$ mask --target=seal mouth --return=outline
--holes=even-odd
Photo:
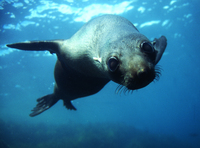
[[[142,88],[146,86],[152,82],[158,81],[161,74],[161,70],[163,70],[158,66],[156,66],[154,70],[150,73],[148,73],[145,75],[139,78],[140,77],[133,78],[135,79],[131,78],[124,78],[123,82],[117,87],[115,91],[118,95],[119,92],[121,95],[121,93],[128,94],[126,93],[131,93],[135,90],[141,89]]]

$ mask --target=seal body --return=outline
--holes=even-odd
[[[120,84],[118,91],[122,90],[127,91],[138,89],[146,86],[159,76],[160,71],[156,69],[156,65],[162,56],[167,44],[166,37],[162,36],[158,39],[155,38],[152,42],[148,40],[148,38],[141,34],[133,24],[126,19],[122,17],[114,15],[103,15],[92,20],[87,23],[76,33],[69,39],[65,40],[40,41],[16,43],[7,45],[8,47],[15,48],[22,50],[34,50],[36,51],[47,50],[57,55],[58,59],[56,63],[54,72],[55,82],[54,92],[41,98],[37,99],[38,103],[36,107],[31,111],[33,111],[29,116],[36,116],[49,108],[53,105],[60,99],[64,100],[64,105],[69,109],[77,110],[71,103],[71,100],[91,95],[96,93],[102,89],[110,80]]]

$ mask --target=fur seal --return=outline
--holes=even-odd
[[[38,103],[30,115],[32,117],[38,115],[51,107],[60,99],[62,99],[67,109],[76,110],[76,108],[72,105],[71,100],[91,95],[98,92],[111,80],[121,85],[119,86],[117,91],[128,91],[143,88],[156,79],[157,79],[160,73],[159,68],[155,68],[167,46],[167,40],[165,36],[162,36],[158,39],[155,38],[152,42],[149,39],[139,32],[137,28],[130,22],[126,19],[122,17],[114,15],[104,15],[91,20],[87,23],[69,39],[65,40],[37,41],[8,44],[7,47],[20,49],[21,50],[41,51],[48,50],[51,54],[56,53],[58,59],[56,63],[54,72],[55,82],[54,91],[53,93],[37,99]]]

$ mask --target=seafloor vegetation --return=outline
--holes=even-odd
[[[11,122],[5,122],[2,120],[0,120],[0,148],[62,148],[109,148],[162,148],[175,148],[182,147],[180,148],[191,147],[173,137],[164,135],[158,135],[152,134],[147,131],[142,131],[135,128],[131,126],[127,126],[123,124],[114,123],[95,123],[85,124],[69,123],[66,125],[53,125],[39,124],[35,125],[31,124],[22,124]]]

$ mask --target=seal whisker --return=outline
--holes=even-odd
[[[162,69],[160,66],[156,66],[155,69],[155,76],[154,81],[158,81],[160,77]]]
[[[121,85],[118,85],[116,89],[115,88],[115,93],[118,94],[118,90]]]
[[[134,90],[131,90],[131,94],[132,94]]]
[[[126,87],[124,87],[123,92],[125,95],[129,94],[131,90]]]
[[[120,92],[120,95],[122,93],[127,94],[125,93],[126,91],[126,87],[124,85]]]
[[[130,90],[129,88],[129,93],[131,93],[132,94],[134,90]]]
[[[115,91],[117,93],[115,94],[120,94],[120,96],[122,92],[125,96],[126,95],[130,93],[132,94],[134,90],[129,89],[125,86],[121,85],[118,85]]]
[[[120,96],[123,90],[124,90],[124,86],[122,86],[120,90]]]
[[[129,94],[131,90],[127,88],[127,94]]]
[[[128,89],[127,88],[127,87],[124,87],[123,92],[125,96]]]
[[[123,85],[119,84],[115,91],[116,93],[117,95],[123,87]]]
[[[130,92],[130,89],[127,88],[127,94],[131,93]]]

